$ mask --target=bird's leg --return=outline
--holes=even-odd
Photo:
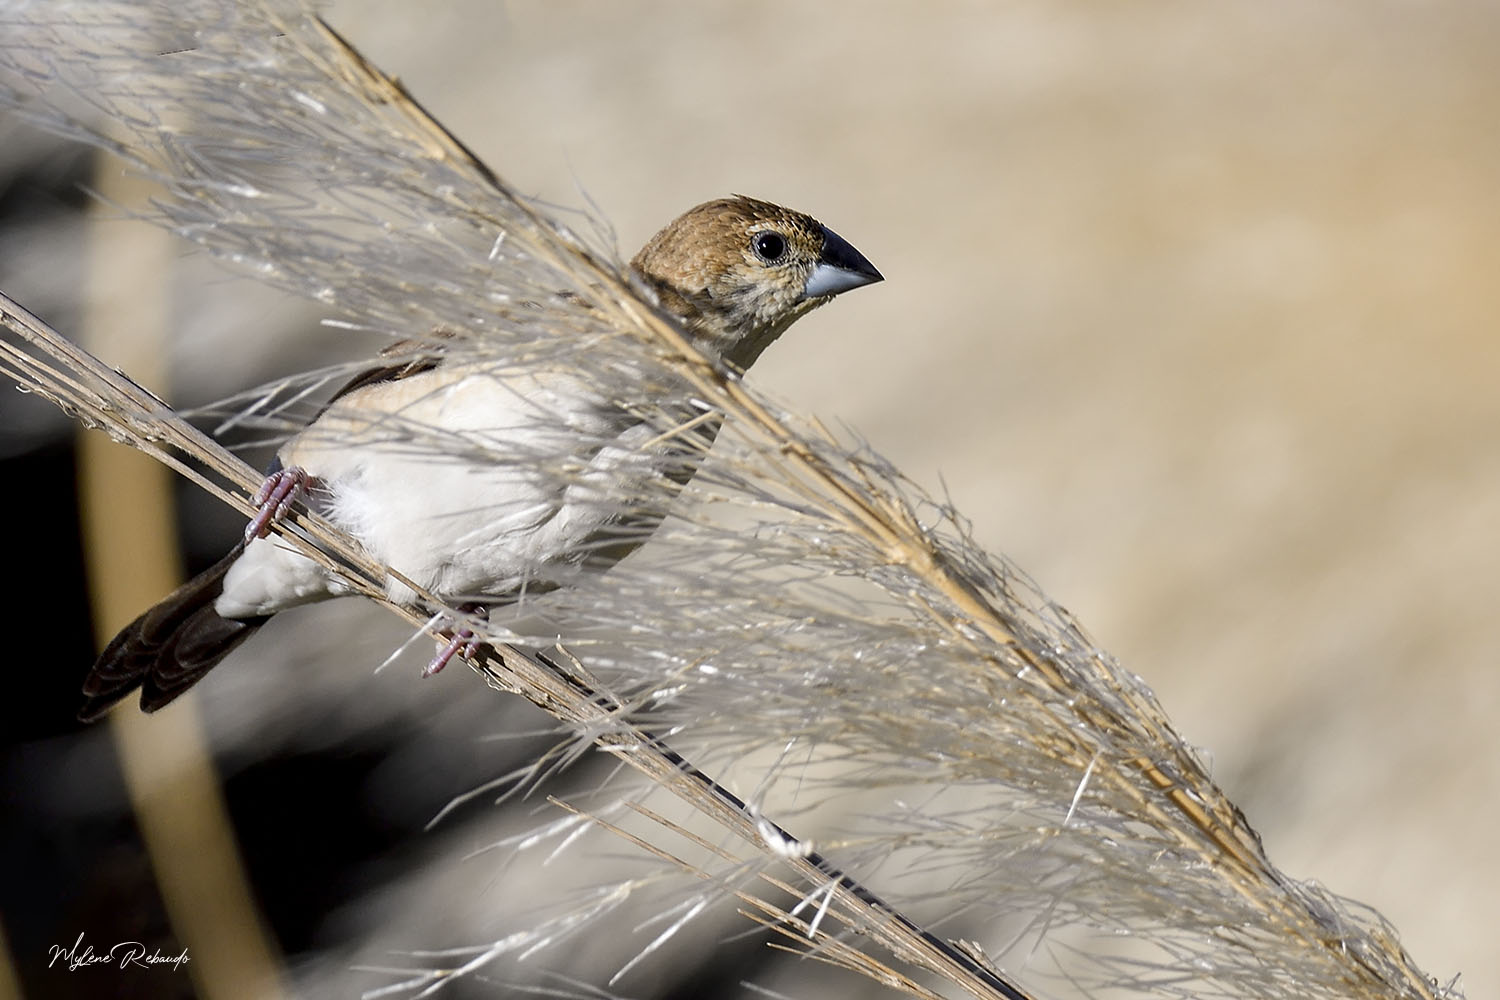
[[[266,477],[253,499],[257,512],[245,529],[244,538],[246,542],[266,536],[272,524],[284,518],[297,496],[305,491],[311,479],[302,467],[278,468]]]
[[[430,677],[443,669],[453,657],[460,654],[466,658],[473,657],[477,652],[480,644],[476,639],[475,633],[467,627],[461,626],[453,631],[450,640],[429,663],[422,673],[423,678]],[[457,606],[459,611],[482,618],[486,617],[487,608],[480,604],[469,603]]]

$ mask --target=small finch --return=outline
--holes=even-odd
[[[553,370],[505,373],[429,346],[425,353],[354,378],[317,418],[280,449],[241,544],[124,628],[101,654],[85,680],[80,720],[91,721],[139,686],[143,711],[154,711],[182,694],[278,611],[350,592],[335,575],[267,531],[299,499],[357,539],[370,555],[436,596],[476,613],[608,568],[652,533],[666,512],[600,501],[654,476],[681,485],[692,477],[705,449],[651,448],[660,430],[603,403],[580,378]],[[883,279],[854,247],[809,216],[763,201],[736,196],[698,205],[657,233],[631,262],[633,276],[706,352],[744,370],[798,318],[842,292]],[[585,467],[566,478],[522,461],[496,461],[494,453],[554,452],[560,434],[591,442],[580,453]],[[394,429],[424,428],[460,436],[476,446],[459,453],[424,451]],[[436,672],[456,653],[472,650],[472,633],[460,628],[426,672]],[[711,417],[699,429],[699,445],[710,444],[719,424]],[[410,588],[392,584],[392,599],[417,604]]]

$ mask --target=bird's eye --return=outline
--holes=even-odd
[[[773,231],[765,231],[756,234],[752,240],[752,249],[759,259],[766,263],[774,263],[780,260],[787,252],[787,243],[785,238],[780,234]]]

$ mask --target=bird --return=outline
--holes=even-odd
[[[180,696],[281,610],[350,594],[347,584],[269,530],[300,502],[354,537],[369,554],[433,595],[476,614],[608,569],[649,537],[666,513],[659,503],[632,507],[629,496],[651,481],[689,482],[718,431],[720,415],[700,411],[684,441],[663,447],[660,431],[631,407],[605,403],[580,376],[553,368],[507,371],[442,349],[443,330],[416,346],[395,345],[382,353],[394,355],[346,384],[311,422],[282,445],[256,498],[257,512],[240,540],[225,556],[137,617],[108,644],[85,676],[80,721],[92,722],[138,688],[141,710],[152,713]],[[884,280],[881,274],[856,248],[807,213],[737,194],[695,206],[658,231],[627,265],[632,287],[683,330],[702,353],[742,373],[796,320],[843,292]],[[513,458],[529,449],[552,453],[576,439],[576,467],[566,474]],[[473,632],[455,626],[451,641],[423,673],[435,673],[455,654],[473,655]],[[472,448],[434,454],[411,440],[427,432],[472,443]],[[399,604],[419,604],[411,588],[394,581],[387,595]],[[502,444],[511,448],[512,461],[496,460]]]

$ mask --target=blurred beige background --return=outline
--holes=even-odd
[[[1500,8],[1493,4],[906,3],[448,3],[419,13],[407,2],[345,2],[331,18],[521,189],[575,205],[583,189],[614,222],[627,252],[688,204],[735,191],[770,198],[816,213],[882,267],[889,281],[803,323],[762,362],[757,381],[797,407],[851,423],[922,484],[948,490],[990,548],[1010,554],[1156,690],[1187,738],[1201,746],[1284,870],[1378,906],[1430,974],[1462,974],[1470,998],[1500,994],[1496,830],[1500,816],[1500,633],[1500,357],[1497,243],[1500,239]]]

